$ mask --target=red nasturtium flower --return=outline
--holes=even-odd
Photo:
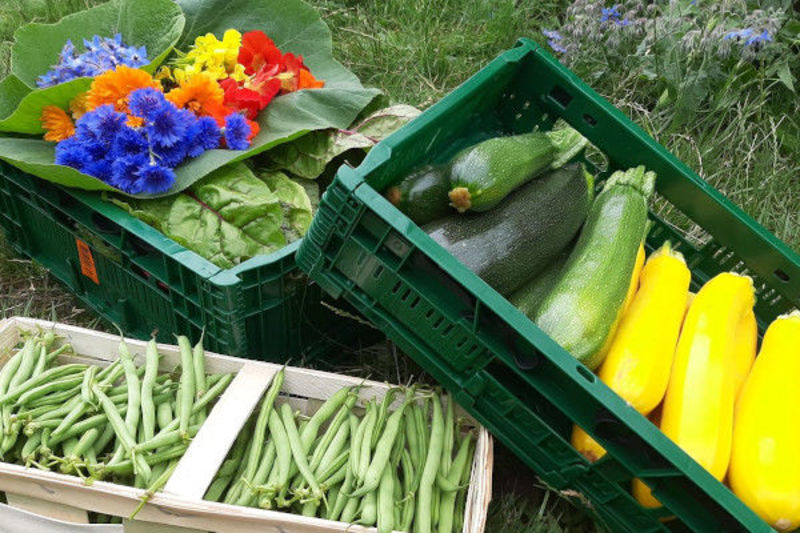
[[[320,88],[324,86],[324,82],[316,79],[304,64],[302,56],[296,56],[291,53],[286,53],[283,57],[284,72],[280,76],[282,83],[282,90],[284,93],[309,88]]]
[[[238,62],[244,66],[246,74],[253,75],[265,66],[280,65],[282,61],[282,54],[271,38],[261,31],[252,31],[245,33],[242,37],[242,42],[238,56]]]

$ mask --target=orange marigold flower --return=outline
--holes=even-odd
[[[128,97],[132,91],[142,88],[150,87],[161,90],[160,83],[152,78],[150,74],[142,70],[120,65],[114,70],[105,72],[94,79],[87,94],[87,110],[92,110],[103,105],[110,104],[114,105],[115,109],[120,112],[128,113]]]
[[[224,106],[224,91],[217,81],[211,74],[204,72],[199,72],[181,81],[180,86],[168,92],[165,98],[177,107],[187,109],[199,116],[211,116],[219,121],[232,111]]]
[[[323,88],[325,84],[323,80],[318,80],[312,75],[310,71],[302,68],[299,72],[298,86],[298,90],[305,89]]]
[[[41,116],[42,127],[46,130],[44,137],[45,141],[59,142],[72,136],[75,132],[74,124],[70,116],[62,109],[53,105],[49,105],[43,108]]]
[[[77,121],[87,110],[87,93],[83,92],[76,96],[72,101],[69,106],[72,117]]]

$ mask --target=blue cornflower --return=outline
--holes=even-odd
[[[179,111],[173,104],[167,103],[161,107],[161,110],[149,120],[147,127],[148,136],[151,142],[166,147],[171,147],[180,141],[186,133],[190,124],[186,119],[186,116]]]
[[[143,193],[153,194],[165,192],[172,186],[175,181],[175,174],[172,169],[156,164],[149,164],[140,168],[138,172],[138,185]]]
[[[107,183],[112,179],[112,169],[113,159],[109,157],[92,160],[86,163],[82,170],[82,172],[93,176]]]
[[[188,141],[187,155],[192,158],[200,155],[206,150],[217,148],[219,145],[221,134],[220,130],[216,122],[213,118],[207,116],[205,117],[200,117],[192,124],[187,135]]]
[[[109,182],[112,186],[129,193],[134,194],[141,192],[138,182],[138,170],[150,164],[150,159],[148,155],[141,154],[122,157],[115,160],[112,165],[112,176]]]
[[[556,30],[548,30],[546,29],[542,31],[542,32],[544,36],[551,40],[558,41],[563,40],[563,36]]]
[[[85,148],[84,143],[79,140],[75,135],[59,142],[56,146],[55,151],[55,163],[61,165],[69,166],[78,170],[82,170],[91,159]]]
[[[152,150],[158,163],[164,166],[173,168],[177,166],[186,159],[187,153],[187,143],[182,138],[181,141],[170,146],[166,146],[159,144],[152,145]]]
[[[125,126],[119,131],[114,139],[112,146],[112,153],[115,158],[144,154],[148,154],[149,146],[147,140],[142,133],[127,126]]]
[[[164,106],[166,101],[162,92],[153,88],[142,88],[131,92],[129,98],[129,107],[133,115],[150,120],[151,120],[159,114]]]
[[[76,123],[76,133],[81,137],[94,139],[110,145],[110,142],[121,128],[125,126],[127,118],[124,113],[117,112],[111,104],[106,104],[95,109],[83,115]]]
[[[244,117],[238,113],[230,113],[225,120],[224,135],[228,148],[235,150],[244,150],[248,148],[250,144],[247,138],[250,134],[251,130]]]
[[[621,13],[619,11],[619,5],[615,5],[610,8],[602,8],[600,22],[614,21],[618,21],[621,17]]]

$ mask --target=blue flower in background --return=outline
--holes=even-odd
[[[557,30],[543,30],[542,32],[544,36],[548,38],[547,44],[556,52],[561,53],[567,53],[567,48],[561,44],[563,37]]]
[[[768,30],[764,29],[761,33],[756,33],[756,31],[751,28],[746,28],[739,30],[731,31],[723,36],[723,40],[736,40],[740,42],[743,41],[745,46],[754,46],[773,41],[773,39]]]
[[[750,37],[754,32],[752,28],[745,28],[747,29],[738,30],[727,33],[723,38],[723,40],[740,39],[746,39]]]
[[[554,40],[559,41],[563,39],[562,35],[556,30],[543,30],[542,32],[544,36],[551,40]]]
[[[601,12],[601,17],[600,22],[604,22],[611,21],[617,22],[621,19],[622,15],[619,11],[619,5],[615,5],[610,8],[603,8]]]
[[[766,29],[761,32],[761,34],[752,36],[745,42],[745,46],[750,46],[762,43],[771,42],[774,40]]]
[[[37,87],[42,88],[50,87],[80,77],[94,77],[121,64],[134,68],[138,68],[147,64],[147,54],[146,47],[125,46],[119,33],[112,38],[102,38],[96,34],[91,40],[83,39],[85,52],[76,55],[75,45],[68,39],[59,55],[59,62],[46,73],[37,79]]]

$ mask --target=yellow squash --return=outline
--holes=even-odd
[[[731,273],[722,273],[709,280],[697,294],[686,316],[677,347],[671,375],[663,406],[661,425],[662,431],[716,478],[722,481],[729,465],[733,425],[735,366],[733,362],[737,328],[743,316],[752,310],[755,298],[751,278]]]
[[[604,449],[589,435],[582,429],[575,424],[572,431],[571,442],[574,448],[592,462],[596,461],[606,453]],[[624,316],[632,302],[640,284],[640,276],[645,260],[645,252],[643,244],[640,244],[635,261],[634,268],[624,303],[623,303],[621,316]],[[607,351],[611,346],[611,342],[604,346],[603,351]],[[611,335],[610,339],[615,338]]]
[[[600,379],[638,411],[646,416],[661,402],[667,385],[674,352],[684,314],[691,275],[680,253],[673,251],[668,242],[663,247],[651,255],[638,277],[638,290],[629,292],[635,294],[625,312],[599,372]],[[605,450],[595,440],[576,425],[572,434],[572,445],[590,461],[594,461],[605,455]]]
[[[750,372],[756,355],[757,345],[757,324],[754,312],[751,310],[743,316],[737,328],[736,345],[734,355],[734,360],[736,376],[735,381],[735,395],[738,396],[745,381]]]
[[[769,524],[779,530],[792,530],[800,526],[800,312],[795,312],[779,317],[772,323],[764,335],[761,350],[739,396],[736,413],[729,478],[732,489],[745,503]]]

